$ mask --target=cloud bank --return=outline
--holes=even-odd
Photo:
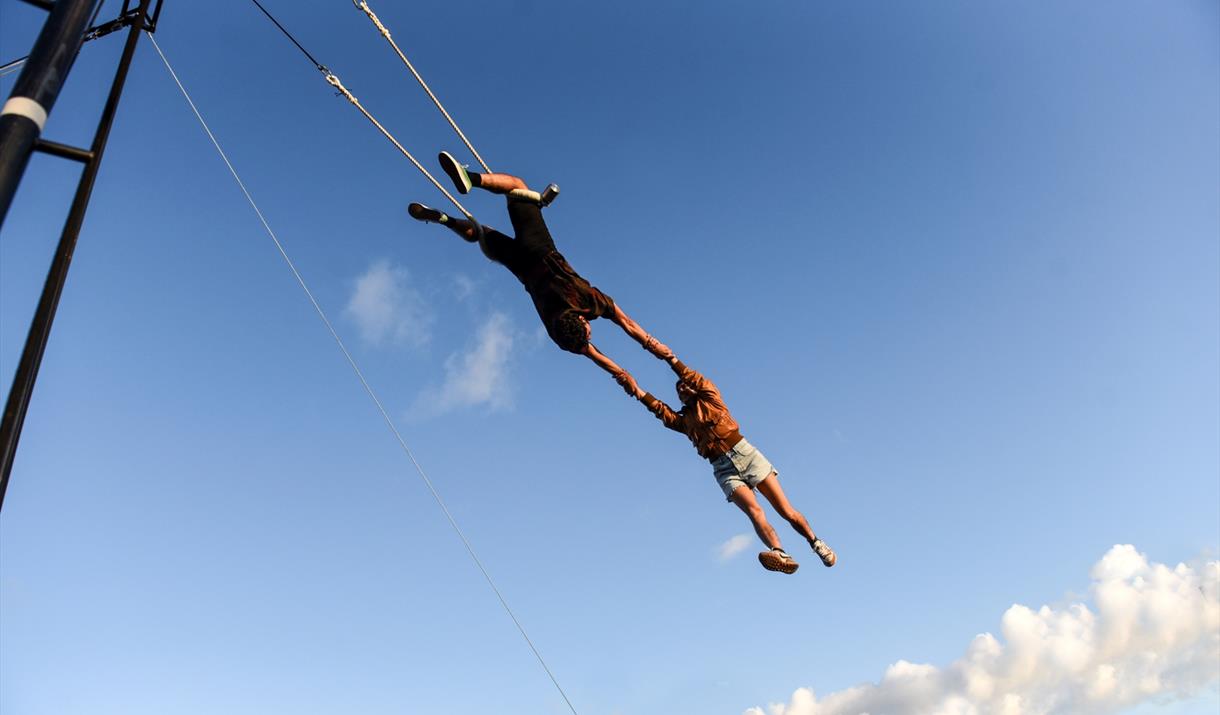
[[[366,273],[357,279],[353,293],[345,309],[345,314],[357,324],[362,339],[371,344],[380,345],[388,341],[417,348],[429,343],[434,317],[419,292],[411,285],[409,273],[405,268],[393,266],[385,259],[373,264]]]
[[[717,549],[718,556],[721,561],[727,561],[745,550],[754,540],[754,536],[744,533],[732,537],[720,545]]]
[[[811,689],[799,688],[788,703],[747,709],[743,715],[1089,715],[1115,712],[1149,700],[1188,697],[1220,679],[1220,562],[1212,561],[1195,568],[1180,564],[1173,568],[1150,562],[1131,545],[1116,545],[1092,568],[1090,593],[1094,609],[1080,602],[1059,610],[1012,605],[1001,619],[1001,640],[988,633],[975,637],[962,658],[943,668],[900,661],[889,667],[879,683],[861,685],[818,698]]]
[[[512,405],[512,389],[507,377],[507,369],[513,353],[515,339],[509,318],[503,313],[493,312],[478,330],[475,340],[468,350],[450,355],[444,363],[444,380],[440,386],[424,389],[411,411],[414,416],[433,415],[459,408],[483,404],[493,409],[507,408]]]

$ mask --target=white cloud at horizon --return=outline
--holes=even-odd
[[[719,545],[716,550],[719,560],[723,562],[731,559],[747,549],[754,539],[753,536],[747,533],[743,533],[734,536]]]
[[[943,668],[900,660],[888,668],[879,682],[860,685],[819,697],[809,687],[796,690],[788,703],[749,708],[742,715],[1102,715],[1157,699],[1190,697],[1220,680],[1220,561],[1172,567],[1150,562],[1131,545],[1116,545],[1091,569],[1091,608],[1082,602],[1056,609],[1044,606],[1036,611],[1020,604],[1011,606],[1001,618],[1002,641],[988,632],[975,637],[962,658]]]
[[[388,341],[416,348],[424,347],[431,339],[431,328],[435,318],[419,291],[412,286],[409,272],[403,267],[395,266],[383,259],[373,263],[367,271],[356,280],[353,292],[343,313],[355,322],[364,341],[373,345],[381,345]]]
[[[512,406],[513,392],[507,374],[516,340],[510,319],[502,312],[493,312],[479,328],[472,345],[465,351],[452,354],[444,362],[444,378],[441,385],[427,388],[419,395],[410,411],[412,416],[436,415],[459,408],[485,404],[494,411]]]

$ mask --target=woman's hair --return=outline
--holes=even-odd
[[[567,351],[580,354],[584,352],[589,343],[587,321],[581,316],[573,311],[566,311],[555,320],[554,327],[556,341],[561,348]]]

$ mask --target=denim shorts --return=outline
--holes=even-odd
[[[732,449],[711,462],[716,480],[720,486],[727,500],[731,501],[731,495],[737,487],[746,486],[752,489],[776,471],[764,455],[743,437]]]

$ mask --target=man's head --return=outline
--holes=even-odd
[[[587,320],[581,315],[569,310],[560,315],[554,323],[556,341],[561,348],[567,351],[579,354],[584,353],[588,345],[591,334],[591,328]]]
[[[686,380],[680,379],[676,383],[676,389],[678,398],[683,405],[688,405],[694,398],[697,392]]]

